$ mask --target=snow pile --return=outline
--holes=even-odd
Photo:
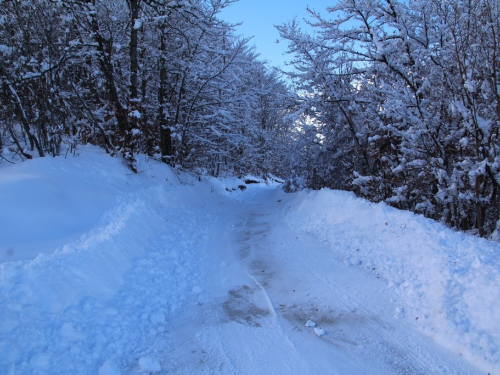
[[[130,196],[125,196],[117,206],[105,214],[96,228],[84,235],[80,239],[57,250],[51,255],[40,255],[32,261],[15,263],[4,263],[0,269],[3,275],[7,275],[16,282],[9,285],[9,294],[24,295],[23,302],[54,313],[62,310],[75,303],[84,296],[101,300],[105,300],[114,294],[122,282],[124,273],[128,270],[134,258],[141,255],[148,244],[148,238],[158,231],[163,223],[158,214],[154,209],[154,204],[161,201],[161,189],[154,189]]]
[[[191,291],[199,287],[202,270],[199,259],[204,253],[218,207],[210,199],[210,186],[203,184],[184,186],[167,166],[139,160],[139,174],[133,175],[117,160],[92,147],[82,147],[80,157],[58,158],[41,158],[2,168],[0,176],[0,196],[2,200],[0,235],[0,251],[3,257],[0,268],[0,374],[28,373],[117,374],[133,369],[141,371],[160,371],[165,355],[160,351],[167,345],[165,335],[166,327],[182,306],[198,296]],[[8,248],[15,249],[14,256],[22,260],[7,262],[14,257]]]
[[[76,239],[83,233],[91,229],[105,211],[112,207],[114,200],[114,191],[122,192],[127,185],[123,180],[113,181],[114,176],[106,173],[111,165],[120,166],[116,159],[111,159],[108,168],[104,168],[102,155],[91,147],[86,154],[86,162],[82,163],[79,157],[69,155],[70,161],[63,158],[52,158],[38,159],[10,166],[4,163],[0,175],[0,223],[0,262],[34,259],[39,253],[52,253],[56,247]],[[82,171],[89,164],[93,165],[91,171]],[[92,183],[99,180],[98,185]]]
[[[295,229],[311,234],[328,244],[334,254],[349,266],[364,267],[378,277],[384,279],[401,294],[403,305],[395,310],[395,316],[409,321],[439,343],[457,352],[478,365],[500,370],[500,324],[498,318],[500,314],[500,244],[456,232],[423,217],[407,212],[399,211],[384,204],[373,204],[350,193],[324,189],[320,191],[301,192],[291,204],[287,216],[288,224]]]

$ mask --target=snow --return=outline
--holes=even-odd
[[[354,374],[445,373],[500,373],[500,254],[500,244],[453,231],[428,219],[381,204],[373,204],[345,192],[326,190],[284,194],[279,186],[248,175],[242,179],[198,179],[188,174],[176,174],[168,167],[138,155],[138,174],[131,174],[119,159],[110,157],[93,146],[80,147],[76,156],[38,158],[14,165],[0,164],[0,374],[94,374],[105,375],[150,373],[287,374],[345,373]]]
[[[314,328],[314,332],[317,336],[321,336],[325,335],[325,330],[321,328],[317,327]]]
[[[159,311],[152,313],[150,317],[150,321],[154,324],[163,324],[165,321],[165,315],[163,312]]]
[[[139,360],[140,371],[143,372],[159,372],[161,371],[161,367],[160,363],[156,360],[151,358],[145,357],[144,357]]]
[[[68,156],[74,159],[69,162],[63,158],[54,158],[38,159],[31,162],[18,164],[9,168],[3,168],[0,173],[0,207],[0,223],[0,262],[23,260],[32,260],[40,253],[53,253],[56,247],[67,244],[91,230],[104,213],[114,205],[117,193],[125,193],[127,184],[124,176],[106,173],[120,167],[120,161],[113,159],[103,159],[100,151],[92,150],[85,153],[86,160],[82,161],[80,157]],[[84,170],[92,164],[92,170]]]
[[[288,218],[289,223],[293,228],[311,234],[329,245],[337,258],[349,266],[356,266],[372,272],[397,291],[401,298],[401,304],[395,311],[395,316],[412,321],[413,326],[448,348],[461,352],[467,359],[484,363],[500,363],[500,325],[497,319],[500,312],[500,244],[456,232],[423,217],[407,212],[402,212],[383,204],[372,204],[349,193],[324,189],[318,192],[302,192]]]
[[[99,366],[98,375],[121,375],[121,372],[117,365],[113,362],[108,360],[106,360],[100,368]]]
[[[136,30],[141,28],[143,23],[143,20],[139,19],[135,19],[135,20],[134,24],[133,29],[137,29]]]
[[[194,294],[198,294],[202,293],[202,289],[198,286],[194,286],[192,289],[192,291]]]
[[[141,113],[137,110],[133,110],[133,111],[129,113],[129,115],[130,117],[140,119],[142,117]],[[136,21],[137,23],[137,20]]]

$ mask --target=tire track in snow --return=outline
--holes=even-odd
[[[313,257],[305,258],[302,251],[296,251],[295,244],[287,237],[285,241],[289,248],[294,248],[295,252],[301,259],[303,264],[307,269],[311,273],[339,299],[343,302],[344,306],[347,311],[354,311],[358,316],[367,317],[364,319],[354,319],[358,326],[362,323],[368,325],[372,333],[372,338],[379,336],[383,338],[381,343],[389,349],[389,355],[401,356],[402,363],[395,362],[390,358],[386,358],[387,362],[393,366],[398,373],[411,374],[420,374],[431,373],[430,369],[426,366],[424,361],[418,356],[411,354],[402,354],[407,352],[406,348],[395,335],[390,333],[389,330],[383,327],[381,322],[377,322],[376,318],[376,314],[370,311],[361,304],[356,298],[335,286],[323,273],[319,271],[321,267]],[[356,323],[351,328],[356,329]]]
[[[206,296],[203,312],[204,323],[199,326],[198,343],[208,354],[209,359],[202,373],[233,374],[260,374],[264,373],[287,374],[299,373],[304,374],[320,373],[311,364],[302,357],[279,323],[278,314],[266,290],[265,281],[260,280],[262,261],[257,265],[255,236],[264,237],[271,229],[270,225],[255,223],[254,208],[245,203],[233,204],[229,216],[220,220],[215,227],[220,229],[213,234],[215,250],[209,266],[214,270],[209,276],[207,288],[212,290]]]

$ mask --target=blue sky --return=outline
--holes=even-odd
[[[307,27],[303,21],[304,18],[309,19],[309,15],[306,10],[308,6],[326,16],[326,7],[335,5],[336,0],[240,0],[224,10],[221,14],[221,18],[229,22],[234,23],[243,22],[243,24],[237,28],[237,33],[246,37],[254,37],[250,43],[255,45],[258,53],[260,53],[262,59],[268,60],[272,65],[284,68],[285,61],[289,61],[290,57],[284,56],[287,46],[286,40],[276,44],[279,34],[274,25],[285,23],[290,21],[295,18],[306,28]]]

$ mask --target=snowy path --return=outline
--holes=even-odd
[[[237,374],[448,374],[480,373],[455,355],[447,352],[430,340],[394,319],[395,294],[374,276],[367,277],[359,269],[346,267],[333,257],[331,251],[309,236],[303,234],[299,235],[286,226],[284,216],[286,195],[264,190],[250,203],[233,204],[217,223],[205,261],[210,266],[206,278],[205,290],[200,297],[199,303],[186,311],[169,333],[172,337],[167,370],[176,373]],[[308,321],[315,323],[315,327],[305,327]],[[182,345],[174,338],[181,338]]]
[[[499,245],[449,230],[429,220],[355,198],[348,193],[327,191],[286,194],[263,184],[249,185],[243,193],[237,187],[241,180],[198,182],[184,175],[184,184],[165,166],[144,161],[139,175],[130,175],[116,159],[109,158],[96,148],[87,147],[82,155],[73,159],[43,158],[4,169],[0,175],[1,219],[10,223],[0,227],[0,374],[54,374],[125,375],[154,373],[177,374],[498,374],[500,329],[498,318],[500,300]],[[20,227],[26,214],[41,227],[28,232]],[[39,199],[24,200],[39,191]]]

